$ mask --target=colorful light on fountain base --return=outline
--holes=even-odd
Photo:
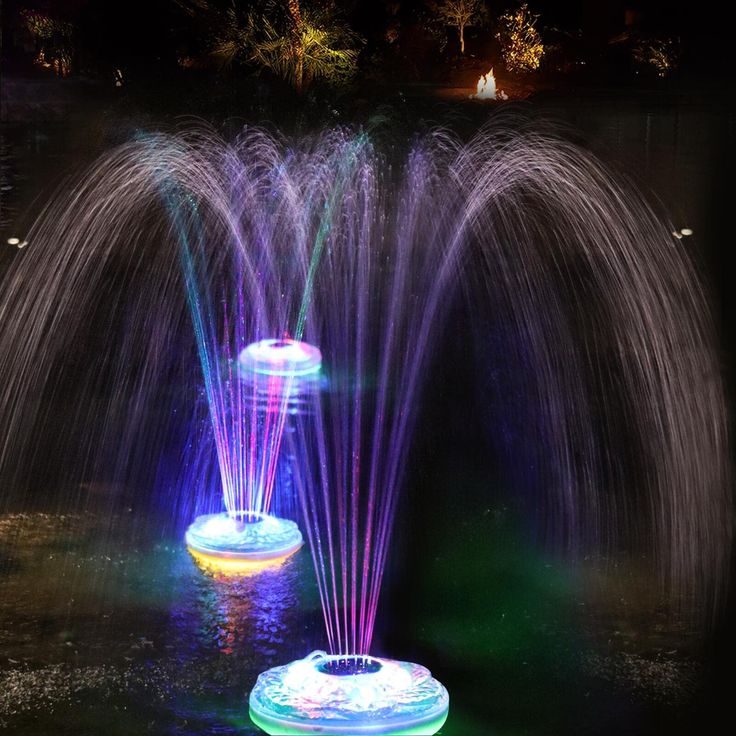
[[[293,377],[307,376],[319,372],[321,367],[322,357],[320,350],[309,343],[286,339],[265,339],[251,344],[241,351],[239,358],[241,369],[263,375]]]
[[[197,562],[209,570],[232,574],[247,574],[257,572],[263,568],[278,565],[300,549],[304,539],[295,522],[263,514],[252,514],[240,521],[225,512],[219,514],[211,514],[197,517],[187,530],[185,538],[188,549]]]
[[[336,656],[316,651],[306,658],[262,673],[250,695],[250,713],[252,721],[268,734],[277,735],[312,733],[357,736],[364,734],[420,735],[431,736],[439,731],[445,723],[449,709],[449,694],[425,667],[415,664],[366,656]]]

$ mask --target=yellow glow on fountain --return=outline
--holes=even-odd
[[[186,538],[187,548],[199,567],[206,572],[245,576],[256,574],[266,568],[280,566],[288,558],[301,548],[304,541],[295,522],[264,514],[254,514],[252,519],[239,521],[226,513],[202,515],[187,529]]]
[[[202,572],[218,575],[244,577],[255,575],[266,569],[279,567],[294,554],[295,550],[282,556],[265,560],[248,560],[240,558],[231,558],[219,557],[203,553],[191,547],[186,548]]]

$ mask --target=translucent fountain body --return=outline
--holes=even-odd
[[[438,732],[446,720],[449,709],[448,691],[421,665],[365,656],[335,656],[316,651],[306,658],[262,673],[250,695],[250,713],[252,721],[268,734],[338,734],[353,736],[364,734],[419,734],[429,736]]]
[[[296,377],[312,375],[320,371],[322,359],[321,353],[318,348],[307,343],[289,339],[264,339],[249,345],[240,353],[239,360],[242,371],[251,371],[257,374],[273,376]]]
[[[289,432],[294,430],[292,417],[311,414],[313,409],[312,400],[314,394],[322,389],[323,377],[321,370],[322,356],[319,349],[307,343],[288,339],[268,339],[252,343],[240,352],[238,359],[238,373],[240,381],[246,388],[242,395],[250,411],[255,411],[259,422],[263,422],[267,414],[283,411],[287,418],[284,431]]]
[[[303,538],[296,523],[292,521],[265,514],[254,514],[247,518],[240,519],[224,513],[199,516],[188,529],[185,536],[187,547],[196,560],[205,568],[222,572],[241,573],[255,572],[264,567],[278,565],[300,549],[303,544]]]

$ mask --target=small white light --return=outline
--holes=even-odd
[[[682,239],[683,235],[680,231],[673,231],[672,234],[675,238],[680,239]]]
[[[15,237],[11,237],[7,239],[7,243],[10,245],[19,245],[21,241],[20,240],[19,238]]]
[[[682,228],[680,231],[682,236],[690,236],[693,234],[693,230],[689,228]]]
[[[28,241],[25,240],[17,244],[18,249],[22,249],[26,247],[28,245]]]

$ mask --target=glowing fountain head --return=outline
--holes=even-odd
[[[420,665],[361,655],[328,655],[323,652],[315,652],[306,658],[261,674],[250,696],[250,715],[255,724],[269,734],[295,734],[310,733],[358,736],[362,734],[421,734],[427,736],[437,733],[446,720],[449,708],[449,695],[443,685],[433,678],[430,671]]]
[[[283,339],[264,339],[249,345],[239,354],[239,363],[243,371],[268,376],[301,377],[315,375],[321,370],[322,356],[318,348],[305,342],[285,338]]]
[[[301,548],[304,542],[296,522],[261,513],[249,513],[239,517],[225,513],[201,515],[190,525],[185,536],[187,547],[197,562],[207,570],[235,574],[245,574],[256,572],[265,567],[280,564]]]

